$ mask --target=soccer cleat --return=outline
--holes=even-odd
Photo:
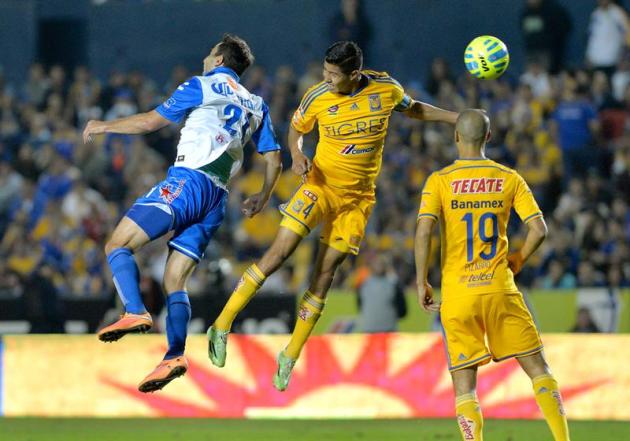
[[[129,333],[145,333],[151,329],[153,324],[151,316],[148,312],[143,314],[124,313],[118,321],[102,329],[98,333],[98,339],[104,342],[113,342],[118,340]]]
[[[218,367],[222,367],[225,365],[227,340],[229,331],[223,331],[217,330],[214,326],[210,326],[207,331],[208,343],[208,356],[213,364]]]
[[[140,384],[138,388],[139,391],[145,393],[152,392],[160,390],[174,379],[185,374],[188,368],[188,364],[186,359],[183,355],[172,359],[164,360],[147,376],[144,379]]]
[[[280,391],[284,391],[288,386],[293,368],[296,362],[297,361],[287,356],[283,350],[278,355],[277,360],[278,368],[273,378],[273,383],[275,388]]]

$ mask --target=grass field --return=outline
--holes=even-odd
[[[455,422],[449,419],[433,420],[247,420],[161,419],[53,419],[31,418],[0,418],[0,438],[4,441],[127,441],[149,440],[154,441],[309,441],[399,441],[446,440],[459,441],[460,437]],[[544,421],[501,420],[486,420],[484,438],[490,441],[540,441],[553,440]],[[630,424],[623,422],[599,422],[581,421],[570,423],[573,441],[621,441],[630,439]]]

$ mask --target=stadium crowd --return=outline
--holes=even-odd
[[[143,71],[113,72],[103,82],[82,66],[70,71],[58,65],[47,68],[34,62],[21,85],[0,81],[0,295],[17,296],[28,286],[72,297],[115,297],[102,248],[108,234],[136,197],[150,190],[149,185],[162,179],[175,154],[179,128],[170,126],[147,136],[110,135],[97,138],[95,144],[83,145],[80,134],[88,119],[113,119],[153,109],[192,73],[182,66],[175,67],[167,84],[158,84]],[[549,238],[518,279],[521,286],[547,289],[604,286],[622,287],[630,285],[630,56],[621,54],[614,69],[562,69],[552,75],[541,58],[531,57],[524,72],[510,71],[497,81],[483,82],[463,74],[456,77],[443,59],[434,60],[425,79],[404,83],[408,95],[447,109],[486,108],[493,124],[488,156],[518,170],[530,185],[547,219]],[[404,287],[414,282],[413,238],[420,191],[426,176],[456,159],[451,126],[422,124],[395,115],[390,124],[377,191],[377,199],[360,256],[347,261],[334,283],[352,289],[365,277],[370,256],[385,255]],[[252,220],[240,214],[240,201],[261,187],[263,163],[251,148],[240,176],[232,184],[226,221],[212,242],[189,287],[191,295],[212,295],[216,290],[231,289],[244,268],[270,245],[281,218],[276,206],[288,200],[298,180],[290,171],[288,150],[284,152],[285,169],[269,207]],[[317,60],[300,73],[287,64],[270,73],[261,65],[253,66],[243,79],[246,88],[268,101],[276,129],[284,145],[289,119],[306,89],[321,79],[321,64]],[[270,278],[263,289],[296,293],[305,284],[318,240],[315,232],[296,254],[290,265]],[[143,293],[153,298],[161,296],[159,282],[167,250],[164,238],[136,256],[141,272]],[[512,216],[510,243],[515,247],[523,237],[522,225]],[[435,237],[432,275],[439,276],[439,239]],[[317,136],[314,131],[306,148],[312,153]],[[224,286],[217,286],[216,280],[224,280]]]

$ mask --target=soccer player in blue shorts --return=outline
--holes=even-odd
[[[244,200],[242,213],[250,218],[262,210],[268,201],[281,171],[280,147],[275,136],[268,108],[262,98],[252,94],[239,83],[239,77],[254,61],[246,41],[227,33],[203,61],[204,75],[193,77],[179,86],[172,96],[154,110],[113,121],[88,121],[83,133],[84,142],[90,142],[93,135],[105,133],[142,134],[158,130],[173,122],[178,123],[185,119],[174,165],[169,168],[167,177],[134,203],[115,229],[105,248],[116,288],[125,308],[120,320],[100,331],[97,335],[102,342],[114,342],[129,333],[147,332],[152,326],[152,319],[141,299],[138,268],[133,254],[149,242],[173,230],[163,280],[163,288],[167,296],[167,312],[166,330],[169,348],[162,362],[139,385],[140,392],[154,392],[186,372],[187,362],[184,353],[187,328],[191,313],[186,287],[187,280],[202,257],[211,237],[224,219],[228,181],[241,168],[244,146],[251,138],[266,161],[265,179],[261,191]]]

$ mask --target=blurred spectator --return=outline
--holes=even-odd
[[[447,82],[454,83],[454,79],[450,71],[450,67],[445,59],[438,57],[433,60],[426,85],[426,90],[431,96],[436,97],[443,82]]]
[[[520,17],[520,25],[525,45],[525,50],[528,61],[538,61],[544,70],[556,74],[564,64],[564,56],[566,43],[572,28],[572,18],[565,8],[554,0],[527,0]]]
[[[398,330],[398,320],[404,317],[408,312],[402,287],[399,282],[387,257],[377,253],[369,258],[369,275],[358,285],[358,304],[359,310],[358,327],[361,332],[375,333],[380,332],[392,332]]]
[[[590,312],[588,308],[583,307],[578,310],[575,326],[571,330],[571,332],[578,333],[599,333],[600,331],[592,319]]]
[[[354,41],[361,47],[364,52],[364,58],[369,60],[369,44],[371,37],[371,25],[366,16],[364,15],[361,0],[340,0],[340,9],[332,19],[329,26],[330,45],[337,41],[345,40]]]
[[[574,275],[566,271],[562,262],[558,260],[553,260],[549,266],[548,274],[541,279],[538,288],[549,290],[552,289],[571,289],[576,287],[576,279]]]
[[[558,144],[562,150],[563,170],[564,182],[568,183],[571,178],[583,175],[591,165],[596,164],[596,152],[594,146],[594,136],[599,128],[596,112],[593,105],[586,96],[586,90],[579,88],[575,77],[571,75],[565,75],[562,96],[552,116],[554,130],[557,135]]]
[[[589,29],[589,34],[586,51],[586,62],[596,70],[602,70],[606,75],[610,77],[621,58],[628,41],[630,28],[628,24],[628,18],[625,11],[611,0],[597,0],[598,5],[592,13],[590,18]]]

